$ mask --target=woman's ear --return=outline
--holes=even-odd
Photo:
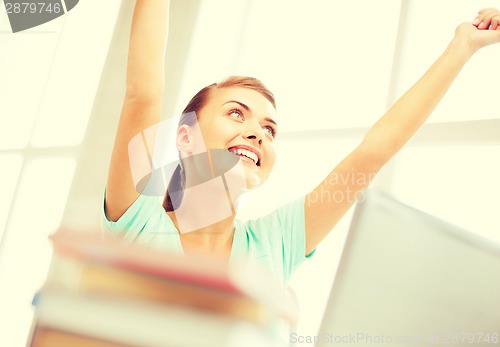
[[[185,124],[180,126],[177,130],[176,139],[176,146],[179,151],[185,154],[190,155],[193,153],[193,147],[194,147],[192,130],[190,126]]]
[[[176,138],[176,146],[178,150],[184,155],[191,155],[200,153],[206,151],[201,132],[197,124],[191,125],[183,124],[177,129]]]

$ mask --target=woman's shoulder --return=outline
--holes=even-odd
[[[167,237],[177,236],[177,231],[172,221],[164,209],[158,197],[141,194],[117,221],[111,221],[107,219],[105,209],[103,204],[102,216],[101,221],[102,230],[105,235],[111,235],[120,237],[125,241],[144,243],[153,243]]]

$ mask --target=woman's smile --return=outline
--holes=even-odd
[[[228,150],[232,153],[239,156],[240,157],[242,161],[250,163],[254,165],[259,166],[261,165],[261,154],[259,150],[250,146],[246,145],[237,145],[229,148]]]

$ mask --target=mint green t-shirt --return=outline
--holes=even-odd
[[[313,252],[306,257],[305,252],[304,197],[284,205],[259,219],[245,221],[235,220],[235,232],[229,261],[242,257],[247,257],[260,263],[272,273],[278,283],[285,287],[293,273],[306,258],[312,256]],[[102,227],[104,234],[121,237],[126,243],[136,243],[180,254],[184,254],[178,231],[170,218],[157,198],[149,196],[141,195],[115,223],[106,218],[104,209],[102,215]]]

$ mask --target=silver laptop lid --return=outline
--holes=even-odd
[[[500,323],[500,246],[479,236],[405,205],[387,196],[371,190],[366,192],[364,201],[357,205],[351,226],[317,340],[316,346],[355,345],[428,346],[460,344],[489,345],[499,345]]]

